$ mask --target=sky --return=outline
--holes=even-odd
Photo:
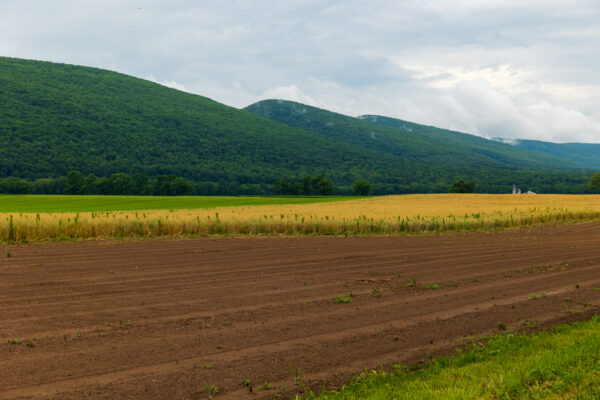
[[[492,138],[531,139],[559,142],[600,142],[600,0],[549,0],[319,0],[253,1],[171,0],[0,0],[0,55],[99,67],[147,79],[240,108],[260,100],[272,98],[292,100],[349,115],[378,114]]]

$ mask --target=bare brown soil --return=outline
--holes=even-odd
[[[405,237],[315,238],[259,238],[168,240],[21,245],[7,246],[12,257],[0,258],[0,399],[209,399],[211,384],[220,391],[212,398],[257,399],[291,396],[302,391],[302,385],[335,387],[354,374],[394,362],[415,363],[454,349],[458,344],[498,332],[499,322],[507,323],[508,329],[538,329],[588,317],[600,311],[600,223],[583,223],[504,232]],[[332,298],[351,294],[352,303],[336,303]],[[253,382],[253,394],[241,383],[244,379]]]

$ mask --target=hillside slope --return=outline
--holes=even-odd
[[[376,171],[402,167],[403,161],[298,129],[240,110],[220,104],[207,98],[178,91],[147,81],[100,69],[0,57],[0,176],[13,176],[30,179],[63,175],[73,169],[102,176],[117,172],[156,174],[175,174],[197,181],[251,183],[269,184],[283,176],[295,176],[306,173],[322,173],[342,180],[342,171],[355,171],[356,176],[362,176],[365,169]]]
[[[574,164],[552,156],[533,153],[496,142],[495,149],[467,147],[431,137],[290,102],[272,101],[262,102],[241,110],[223,105],[204,97],[179,91],[119,73],[94,68],[0,57],[0,176],[32,179],[63,176],[72,169],[103,176],[119,172],[133,174],[139,172],[149,175],[170,174],[184,177],[196,183],[198,188],[207,182],[218,188],[213,194],[272,194],[271,183],[284,177],[299,178],[307,174],[328,176],[335,183],[337,193],[350,193],[352,183],[357,179],[369,179],[373,184],[375,194],[429,192],[445,192],[454,180],[460,178],[475,180],[480,192],[507,192],[513,183],[542,192],[582,192],[590,173],[571,170]]]
[[[301,129],[320,133],[336,140],[369,149],[373,149],[414,160],[425,160],[450,166],[472,167],[515,168],[520,167],[550,169],[559,169],[575,168],[579,166],[569,160],[521,149],[505,144],[471,135],[412,123],[387,117],[368,115],[355,118],[290,101],[274,100],[265,100],[244,108],[249,111]]]

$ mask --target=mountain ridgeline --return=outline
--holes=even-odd
[[[565,159],[580,166],[585,168],[600,169],[600,144],[582,143],[565,143],[559,144],[555,143],[531,140],[517,140],[508,142],[514,147],[551,155]]]
[[[17,178],[30,181],[46,178],[62,178],[71,170],[103,177],[119,173],[182,177],[191,182],[193,194],[274,194],[273,183],[281,179],[300,180],[307,175],[324,176],[334,182],[334,194],[350,194],[355,180],[365,179],[372,183],[373,194],[446,192],[454,180],[462,178],[476,182],[476,192],[508,192],[513,183],[538,192],[584,192],[591,173],[579,160],[516,147],[463,134],[382,117],[368,116],[354,118],[288,101],[270,100],[257,103],[242,110],[226,106],[204,97],[183,92],[119,73],[94,68],[0,57],[0,178]]]
[[[344,143],[376,151],[383,155],[390,155],[405,161],[405,167],[399,174],[397,170],[391,170],[383,176],[374,177],[377,192],[385,192],[389,188],[394,193],[445,191],[455,179],[465,178],[476,181],[478,192],[499,193],[508,193],[513,185],[544,193],[585,193],[592,166],[550,154],[525,149],[471,135],[381,116],[367,115],[354,118],[290,101],[276,100],[265,100],[246,107],[246,110],[304,130],[315,132]]]

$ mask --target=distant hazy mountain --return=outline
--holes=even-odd
[[[580,143],[566,143],[560,144],[549,142],[530,140],[516,140],[498,139],[498,140],[512,145],[519,148],[555,156],[569,160],[580,167],[598,169],[600,168],[600,144]]]

